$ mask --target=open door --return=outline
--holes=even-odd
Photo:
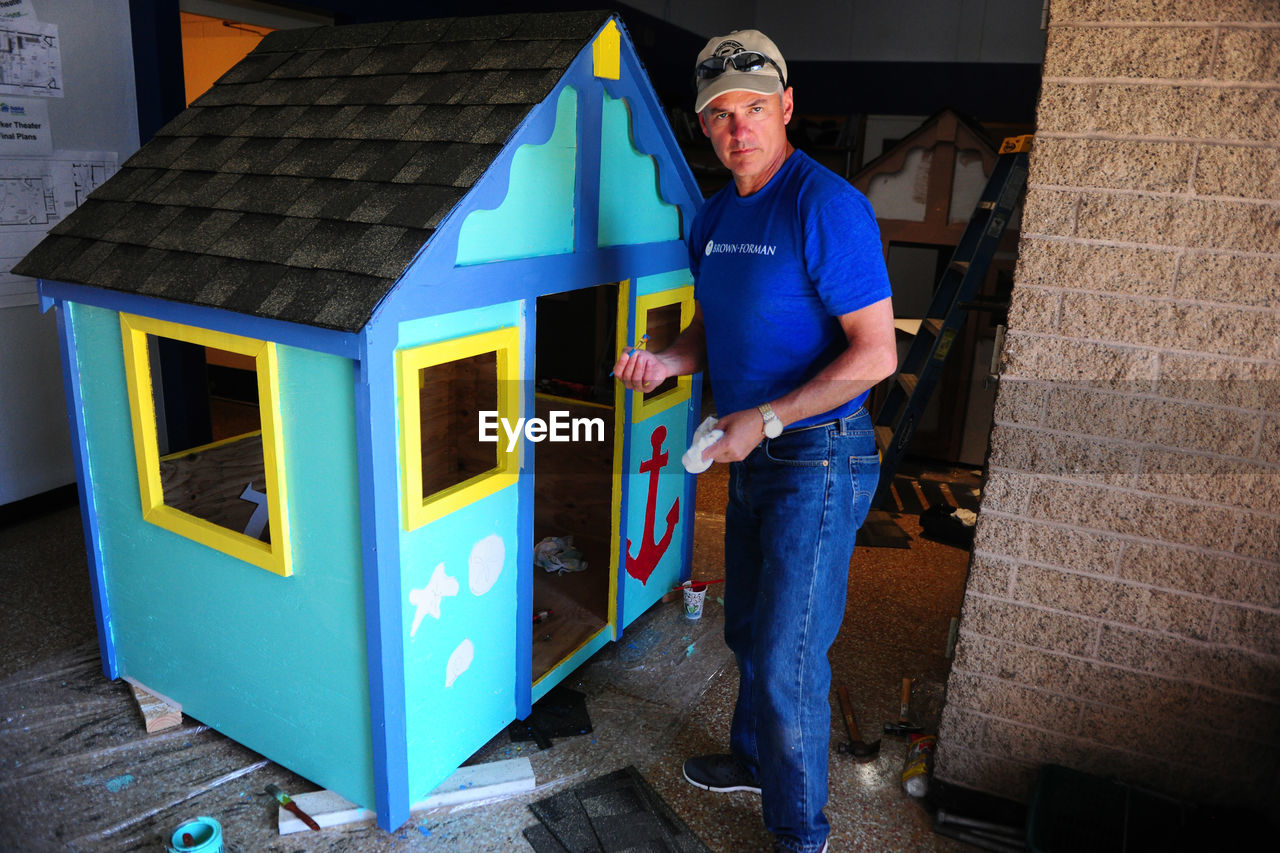
[[[698,422],[700,376],[682,376],[648,392],[619,391],[619,412],[625,411],[626,452],[622,491],[623,554],[619,574],[619,630],[629,624],[690,572],[693,527],[693,478],[685,473],[681,460]],[[626,336],[630,345],[660,350],[669,345],[692,320],[694,307],[693,288],[686,273],[680,276],[665,275],[637,279]]]

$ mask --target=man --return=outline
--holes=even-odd
[[[623,353],[614,372],[630,390],[651,390],[668,377],[709,368],[723,438],[703,452],[703,459],[731,464],[726,529],[725,637],[737,660],[740,682],[730,735],[730,754],[692,757],[683,765],[686,780],[709,791],[758,791],[775,851],[824,851],[829,828],[826,818],[830,671],[827,654],[843,619],[848,569],[857,529],[864,519],[879,475],[873,428],[862,403],[869,388],[896,369],[896,353],[889,288],[875,218],[866,199],[844,180],[793,149],[785,134],[794,107],[785,61],[772,41],[756,30],[741,30],[710,40],[697,58],[695,107],[700,125],[734,182],[705,203],[693,222],[690,252],[697,304],[691,325],[665,351]]]

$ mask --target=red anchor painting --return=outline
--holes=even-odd
[[[660,541],[654,542],[654,532],[659,474],[660,470],[668,464],[669,454],[660,450],[667,433],[666,427],[659,425],[651,435],[652,456],[639,464],[639,473],[649,473],[648,494],[643,536],[637,556],[633,558],[631,554],[631,538],[627,539],[626,572],[645,584],[669,545],[679,516],[679,497],[666,513],[666,530]]]

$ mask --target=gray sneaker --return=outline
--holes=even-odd
[[[690,757],[683,765],[683,775],[688,782],[697,787],[714,792],[724,792],[745,791],[760,794],[760,786],[749,769],[732,756],[725,753]]]

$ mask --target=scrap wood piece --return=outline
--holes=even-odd
[[[135,679],[125,675],[123,679],[129,684],[139,708],[143,716],[146,732],[150,734],[178,726],[182,724],[182,708],[181,704],[141,684]]]
[[[460,767],[423,800],[411,806],[410,811],[416,812],[532,790],[535,785],[535,778],[529,758],[522,757],[511,759]],[[292,800],[322,828],[376,820],[376,813],[371,809],[363,808],[332,791],[324,790],[292,796]],[[290,811],[280,807],[278,814],[278,829],[280,836],[309,830],[307,825]]]

